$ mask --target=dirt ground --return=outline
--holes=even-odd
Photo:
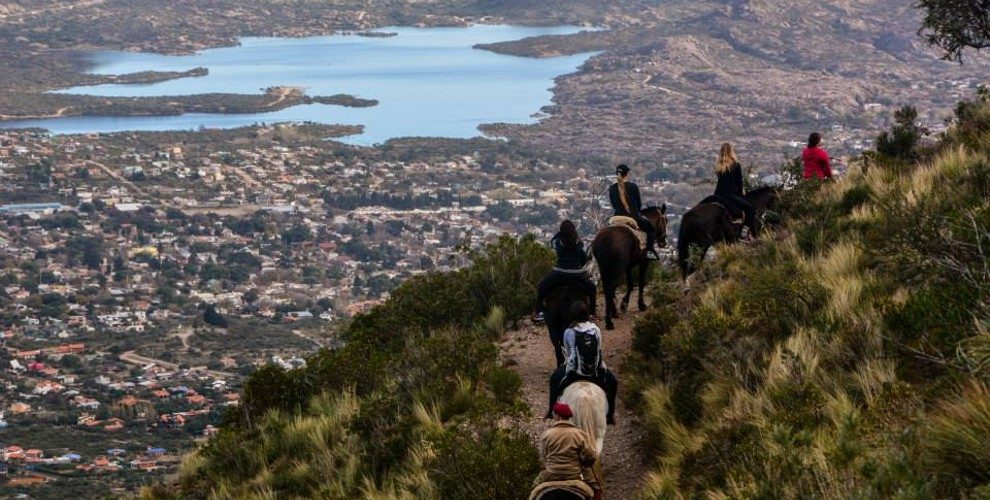
[[[625,408],[623,401],[623,379],[621,371],[624,359],[631,349],[632,329],[635,319],[639,313],[629,313],[617,321],[615,330],[605,332],[603,324],[603,346],[607,365],[619,379],[618,407],[616,413],[617,426],[608,426],[602,456],[605,484],[604,497],[610,499],[631,499],[640,488],[641,482],[648,470],[645,454],[639,448],[641,434],[633,413]],[[523,381],[522,396],[531,408],[531,418],[517,422],[518,426],[536,442],[550,422],[541,418],[546,413],[548,393],[548,379],[555,363],[552,347],[545,327],[527,324],[520,329],[508,332],[500,347],[500,354],[504,362],[519,373]]]

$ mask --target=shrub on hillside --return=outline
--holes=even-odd
[[[634,341],[637,355],[629,365],[646,432],[645,440],[659,467],[646,479],[646,498],[710,497],[715,498],[977,498],[990,492],[990,440],[990,391],[986,390],[990,352],[985,325],[990,317],[990,133],[990,103],[966,105],[953,129],[930,159],[913,163],[908,160],[919,152],[889,133],[886,154],[874,156],[868,172],[854,165],[847,177],[826,183],[806,183],[785,194],[781,206],[786,228],[756,246],[721,248],[698,276],[695,291],[648,314],[636,327]],[[956,397],[951,390],[962,382],[966,389]]]

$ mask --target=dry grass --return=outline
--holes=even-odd
[[[960,395],[954,400],[943,404],[939,412],[934,415],[928,427],[926,445],[930,462],[942,473],[959,476],[975,482],[990,482],[990,390],[985,383],[973,382],[964,387]]]

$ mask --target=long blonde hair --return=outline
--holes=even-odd
[[[720,174],[730,171],[732,166],[738,162],[733,146],[729,143],[724,143],[721,147],[719,155],[715,167],[715,171]]]

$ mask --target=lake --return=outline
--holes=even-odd
[[[0,122],[0,128],[41,127],[57,134],[133,131],[191,130],[201,128],[230,128],[255,124],[294,121],[364,125],[365,133],[344,138],[344,142],[369,145],[399,137],[422,136],[460,138],[477,137],[480,123],[533,123],[535,113],[551,102],[553,78],[574,71],[592,54],[547,58],[529,58],[503,55],[471,48],[476,44],[516,40],[531,36],[576,33],[581,27],[525,27],[501,25],[477,25],[469,27],[439,28],[387,27],[376,31],[398,34],[390,37],[339,35],[301,38],[243,38],[239,46],[205,50],[195,54],[178,56],[122,52],[95,52],[87,55],[94,65],[92,74],[123,74],[150,70],[183,71],[198,67],[209,68],[208,76],[183,78],[151,84],[112,84],[65,89],[57,92],[106,96],[143,96],[188,95],[214,92],[256,94],[271,86],[302,86],[309,95],[349,94],[379,101],[377,107],[355,108],[318,104],[300,105],[274,112],[251,114],[189,114],[177,116],[105,117],[71,117]]]

